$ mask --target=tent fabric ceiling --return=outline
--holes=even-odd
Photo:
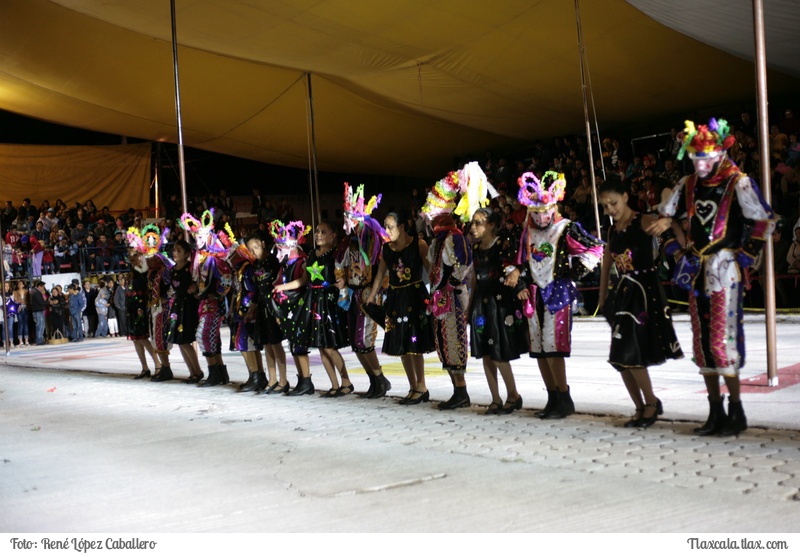
[[[754,60],[753,0],[729,0],[723,3],[716,0],[628,0],[635,7],[650,17],[670,28],[733,55],[750,61]],[[800,6],[797,0],[764,0],[765,47],[770,67],[795,77],[800,77],[800,41],[797,36],[800,31]]]
[[[306,72],[311,74],[318,167],[322,170],[436,177],[449,169],[455,156],[522,147],[535,138],[583,132],[583,113],[574,3],[563,0],[465,0],[376,2],[372,0],[176,0],[176,12],[184,141],[185,145],[282,165],[307,167],[309,120]],[[177,142],[169,2],[159,0],[0,0],[0,108],[70,126],[158,141]],[[753,63],[673,31],[630,4],[641,4],[644,11],[666,2],[609,0],[581,4],[582,27],[600,127],[754,98]],[[784,93],[798,90],[797,73],[781,64],[782,72],[770,71],[770,91]],[[703,86],[711,63],[720,87]],[[768,6],[789,1],[767,0]]]

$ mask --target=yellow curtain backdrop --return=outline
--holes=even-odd
[[[37,206],[44,200],[48,200],[52,206],[60,198],[71,208],[76,201],[83,203],[91,199],[98,208],[108,205],[113,214],[125,211],[129,208],[143,209],[149,206],[149,190],[151,175],[151,148],[149,143],[126,145],[100,146],[55,146],[0,144],[0,202],[11,201],[18,207],[24,198],[30,198],[32,205]]]

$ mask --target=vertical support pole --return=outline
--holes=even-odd
[[[316,142],[315,131],[314,108],[312,89],[311,73],[306,73],[309,110],[309,123],[310,157],[311,167],[309,170],[309,186],[311,199],[312,219],[312,235],[315,233],[317,224],[321,219],[319,200]]]
[[[599,213],[597,196],[596,179],[594,168],[593,154],[591,136],[591,128],[588,104],[588,90],[586,82],[586,74],[584,58],[585,54],[584,51],[580,13],[579,0],[575,0],[575,8],[579,55],[581,76],[582,94],[587,142],[587,153],[589,160],[589,165],[592,187],[592,200],[598,237],[602,235]]]
[[[185,160],[184,156],[181,105],[181,97],[180,90],[177,39],[175,0],[170,0],[172,37],[173,61],[175,100],[177,125],[179,168],[182,206],[184,213],[188,212],[188,202],[186,186]],[[189,239],[189,231],[184,229],[184,238],[188,243]]]
[[[755,40],[755,53],[757,84],[760,165],[760,183],[761,189],[767,203],[772,204],[770,167],[768,124],[769,124],[765,44],[763,0],[753,0],[753,5]],[[767,374],[769,386],[778,386],[777,368],[776,327],[776,303],[773,241],[771,235],[767,240],[764,251],[763,266],[765,273],[765,281],[764,285],[765,299],[767,354]]]

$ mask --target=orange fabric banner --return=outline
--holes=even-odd
[[[82,204],[91,199],[99,209],[107,205],[113,213],[123,212],[130,207],[141,208],[149,205],[149,189],[151,178],[151,147],[149,143],[126,145],[98,146],[56,146],[0,144],[0,203],[10,200],[18,207],[26,196],[36,206],[47,199],[52,207],[57,199],[61,199],[71,208],[77,200]]]

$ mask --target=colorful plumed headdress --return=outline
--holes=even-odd
[[[476,210],[489,204],[489,199],[498,195],[477,162],[470,162],[461,169],[450,173],[444,178],[438,181],[428,195],[425,205],[421,209],[424,215],[431,220],[437,216],[454,212],[464,222],[468,222]],[[460,200],[455,204],[460,194]]]
[[[285,225],[279,220],[274,220],[269,223],[268,231],[274,239],[276,244],[280,244],[285,246],[292,247],[296,246],[304,242],[304,238],[311,230],[311,226],[305,226],[302,221],[292,221]]]
[[[344,184],[344,213],[345,219],[349,219],[352,221],[363,221],[370,216],[372,212],[381,201],[382,195],[373,196],[365,205],[364,185],[360,184],[354,192],[352,186],[346,182]]]
[[[730,148],[735,142],[735,137],[730,134],[730,128],[726,120],[711,118],[708,125],[700,125],[696,127],[693,121],[685,121],[686,127],[683,132],[683,143],[677,157],[680,161],[687,151],[690,157],[697,157],[716,156]]]
[[[130,248],[142,254],[147,257],[153,256],[161,251],[161,247],[166,243],[166,238],[169,233],[169,229],[165,229],[162,234],[159,227],[153,224],[147,224],[141,231],[136,227],[130,227],[127,232],[127,242]]]
[[[183,229],[187,230],[193,235],[198,252],[202,255],[210,255],[216,257],[226,257],[228,248],[231,245],[226,246],[214,231],[214,221],[213,208],[203,212],[200,221],[189,213],[182,214],[180,218],[180,224]]]
[[[226,259],[235,268],[239,268],[245,262],[253,262],[254,258],[248,249],[245,243],[237,240],[229,222],[225,222],[224,231],[218,233],[219,240],[227,251]]]
[[[364,184],[359,185],[354,193],[351,184],[344,182],[344,230],[349,234],[355,234],[358,238],[360,250],[364,259],[372,264],[377,264],[380,255],[382,243],[390,240],[386,231],[377,220],[371,217],[372,212],[381,201],[381,194],[372,197],[365,206]]]
[[[434,186],[428,194],[426,201],[420,211],[429,219],[432,220],[439,215],[452,213],[456,206],[456,201],[459,191],[459,177],[457,172],[451,170],[446,177],[436,182]]]
[[[530,172],[525,172],[518,180],[519,189],[518,198],[519,202],[529,208],[529,211],[547,211],[564,198],[566,182],[563,174],[547,170],[540,181],[534,173]]]
[[[477,162],[471,162],[466,165],[458,172],[460,189],[462,196],[454,212],[464,222],[469,222],[476,211],[480,208],[488,206],[491,198],[497,197],[498,193],[489,181],[489,180]]]

